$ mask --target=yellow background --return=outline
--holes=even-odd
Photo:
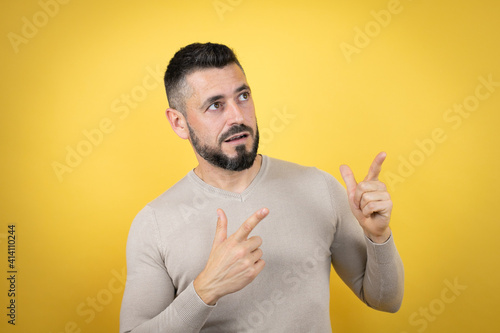
[[[253,92],[260,128],[268,130],[260,153],[324,169],[341,180],[337,166],[347,162],[362,179],[375,154],[384,149],[388,154],[382,178],[389,179],[394,205],[392,228],[406,269],[405,298],[398,314],[387,314],[368,309],[332,274],[331,318],[334,332],[495,332],[498,325],[500,272],[497,255],[500,230],[497,203],[500,183],[499,134],[500,87],[496,86],[468,115],[446,121],[447,110],[467,99],[471,102],[482,77],[500,83],[500,2],[494,0],[460,1],[401,0],[395,8],[395,1],[294,1],[290,0],[124,1],[73,0],[63,4],[51,0],[3,2],[1,14],[1,148],[0,253],[1,269],[0,296],[1,332],[117,332],[123,285],[121,279],[125,265],[125,245],[130,223],[140,209],[186,174],[196,164],[190,146],[173,134],[163,113],[167,105],[163,87],[153,78],[159,79],[171,56],[182,46],[195,41],[223,42],[234,48],[244,67]],[[17,242],[17,326],[7,325],[7,227],[16,224]],[[64,164],[68,150],[79,147],[89,154],[58,176],[53,167]],[[101,126],[108,131],[89,148],[86,135]],[[381,26],[372,14],[392,8],[398,10]],[[436,128],[447,139],[429,144]],[[358,50],[348,56],[340,49],[348,44]],[[415,165],[404,172],[403,166],[411,157]],[[463,286],[454,294],[446,283]],[[426,154],[415,141],[428,143]],[[369,27],[368,41],[358,35]],[[483,97],[489,90],[479,87]],[[288,114],[285,122],[277,114]],[[421,314],[430,307],[428,318]]]

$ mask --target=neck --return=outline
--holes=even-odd
[[[252,166],[248,169],[241,171],[233,171],[227,170],[214,166],[207,162],[202,158],[198,156],[199,165],[194,170],[195,174],[206,183],[217,188],[236,193],[242,193],[250,184],[257,175],[260,169],[262,162],[262,156],[258,154]]]

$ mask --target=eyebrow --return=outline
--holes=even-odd
[[[203,109],[207,107],[215,102],[220,99],[224,98],[224,95],[217,95],[210,97],[207,99],[205,101],[202,105],[202,107]],[[249,90],[250,92],[250,87],[246,84],[242,84],[241,86],[236,89],[235,89],[234,93],[237,93],[245,90]]]
[[[224,97],[223,95],[217,95],[210,97],[206,100],[205,101],[202,105],[202,109],[204,109],[218,100]]]
[[[242,84],[240,87],[235,90],[235,94],[236,93],[246,90],[250,90],[250,87],[246,84]]]

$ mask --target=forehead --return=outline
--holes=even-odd
[[[239,66],[233,63],[221,68],[213,68],[201,69],[187,75],[186,81],[190,88],[192,93],[191,99],[194,98],[199,99],[201,103],[206,98],[216,95],[222,95],[224,96],[232,94],[236,89],[247,83],[245,75]]]

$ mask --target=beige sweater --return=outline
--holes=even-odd
[[[398,311],[403,295],[403,266],[392,237],[385,244],[374,244],[366,237],[350,210],[344,188],[329,174],[315,168],[302,166],[264,156],[260,171],[249,187],[241,194],[224,191],[206,184],[191,170],[185,177],[139,212],[131,226],[127,246],[127,279],[120,316],[120,332],[288,332],[331,332],[329,309],[329,280],[331,263],[342,279],[360,299],[372,308],[391,312]],[[240,291],[221,298],[215,306],[208,306],[196,294],[192,282],[204,267],[210,252],[216,228],[216,209],[222,207],[228,218],[228,235],[232,234],[253,212],[262,207],[269,208],[270,213],[251,233],[263,238],[262,250],[266,266],[254,281]]]

